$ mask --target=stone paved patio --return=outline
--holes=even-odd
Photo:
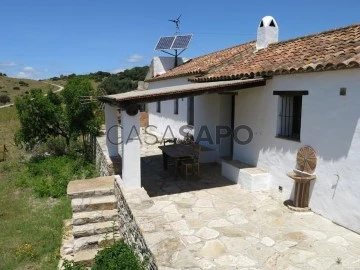
[[[221,176],[220,166],[216,164],[201,164],[201,177],[186,181],[181,179],[174,181],[171,169],[166,172],[162,170],[162,161],[161,152],[156,145],[143,144],[141,148],[142,164],[142,189],[124,190],[124,195],[135,219],[160,269],[166,270],[175,269],[360,269],[360,235],[350,231],[312,212],[293,212],[286,207],[281,199],[271,192],[248,192]]]
[[[259,192],[251,193],[242,189],[239,185],[234,185],[221,176],[219,165],[213,164],[203,165],[201,178],[188,181],[182,180],[174,181],[170,174],[160,171],[154,175],[155,164],[143,173],[144,187],[148,192],[141,190],[133,190],[128,192],[126,196],[130,207],[147,243],[154,255],[160,269],[360,269],[360,235],[343,228],[320,216],[311,212],[293,212],[286,207],[281,200],[269,192]]]

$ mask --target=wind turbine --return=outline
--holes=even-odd
[[[176,19],[169,19],[169,21],[175,23],[176,27],[176,33],[179,33],[180,31],[180,27],[179,29],[181,15]]]

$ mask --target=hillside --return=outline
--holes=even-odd
[[[25,95],[33,88],[37,88],[41,89],[45,91],[50,88],[50,89],[57,90],[57,87],[50,84],[49,83],[40,81],[28,79],[21,79],[8,77],[4,76],[0,76],[0,96],[1,96],[5,95],[10,97],[10,102],[13,103],[15,99],[16,96],[21,96]]]
[[[48,82],[53,83],[61,85],[65,85],[68,80],[72,78],[78,77],[82,77],[88,78],[91,82],[94,88],[103,90],[108,94],[113,94],[118,93],[125,92],[137,89],[138,81],[144,81],[149,68],[147,65],[142,67],[134,67],[115,74],[112,74],[108,72],[99,71],[94,73],[80,75],[72,74],[66,76],[62,75],[59,77],[54,77],[45,81]]]

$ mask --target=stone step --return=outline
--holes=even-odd
[[[89,267],[93,266],[94,262],[94,259],[96,255],[100,249],[88,249],[86,250],[81,250],[74,253],[73,261],[78,264],[80,264],[84,266]]]
[[[107,233],[94,235],[85,237],[77,238],[74,239],[74,249],[73,247],[74,252],[76,252],[80,250],[93,249],[98,249],[110,246],[116,241],[118,241],[122,239],[122,238],[118,232],[114,233]]]
[[[111,210],[92,211],[88,212],[79,212],[73,213],[73,217],[72,222],[73,225],[82,225],[88,223],[92,223],[110,221],[114,221],[118,220],[118,211],[115,209]]]
[[[92,211],[107,210],[111,210],[116,209],[117,205],[116,203],[117,201],[115,196],[113,195],[110,195],[106,196],[97,197],[89,198],[78,198],[72,199],[71,205],[72,207],[73,212],[87,212]]]
[[[107,222],[91,223],[77,226],[73,226],[73,234],[74,238],[78,238],[88,236],[107,233],[115,232],[119,230],[119,225],[117,221],[105,221]]]
[[[108,176],[104,177],[100,177],[92,179],[77,180],[69,182],[67,189],[67,194],[71,199],[77,198],[81,198],[101,196],[112,195],[114,194],[114,176]]]

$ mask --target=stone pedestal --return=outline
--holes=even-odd
[[[293,172],[292,172],[287,175],[295,181],[295,194],[293,204],[294,207],[303,208],[307,208],[309,203],[309,199],[310,181],[315,179],[317,177],[314,175],[309,175],[305,176],[303,175],[299,175]]]

